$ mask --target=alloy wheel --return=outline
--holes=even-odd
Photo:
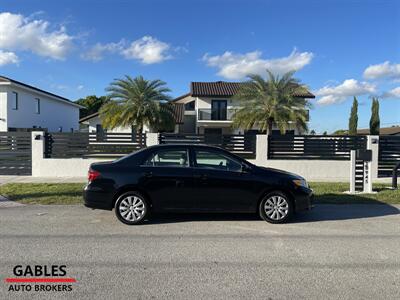
[[[266,216],[272,220],[277,221],[284,219],[287,215],[289,211],[289,205],[286,199],[285,198],[278,195],[274,195],[274,196],[269,197],[265,202],[264,208]]]
[[[129,222],[135,222],[139,221],[145,216],[146,212],[146,207],[143,200],[139,197],[138,196],[130,195],[121,200],[121,201],[118,208],[121,216],[123,219]]]

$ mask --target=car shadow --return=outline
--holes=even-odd
[[[379,204],[316,204],[313,210],[296,213],[290,222],[291,224],[298,223],[329,221],[335,221],[370,218],[400,214],[400,211],[397,207],[379,202]],[[150,219],[142,224],[159,224],[174,223],[191,222],[214,221],[235,221],[239,222],[246,221],[258,221],[263,222],[261,218],[256,214],[246,213],[242,214],[232,213],[158,213],[153,215]]]
[[[173,223],[190,222],[213,221],[254,221],[261,220],[257,214],[247,213],[194,213],[158,213],[156,214],[152,214],[151,218],[142,224],[158,224]]]

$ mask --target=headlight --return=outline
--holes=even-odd
[[[293,184],[294,182],[295,186],[300,187],[304,187],[308,188],[309,187],[307,181],[304,179],[295,179],[294,181],[293,179]]]

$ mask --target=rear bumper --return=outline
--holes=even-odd
[[[313,190],[308,188],[302,188],[304,187],[297,189],[294,195],[296,205],[295,206],[296,208],[296,212],[300,211],[309,210],[313,208],[314,204],[314,197]]]
[[[87,185],[84,189],[83,194],[84,204],[85,206],[90,208],[97,209],[112,210],[113,206],[112,199],[112,195],[103,191],[97,190],[92,190]]]

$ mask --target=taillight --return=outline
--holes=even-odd
[[[89,169],[88,174],[88,180],[89,182],[93,181],[101,175],[100,172],[99,172],[95,170]]]

